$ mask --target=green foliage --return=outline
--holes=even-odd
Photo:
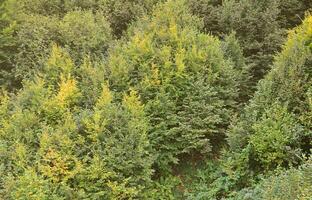
[[[82,64],[75,70],[79,87],[80,88],[81,88],[82,97],[81,102],[83,104],[88,108],[95,104],[101,93],[102,89],[102,85],[105,81],[105,66],[100,62],[92,62],[89,57],[85,57]]]
[[[225,158],[227,165],[231,169],[229,174],[237,169],[235,175],[240,177],[236,183],[243,182],[245,186],[252,184],[247,180],[256,175],[268,173],[268,171],[274,170],[279,166],[283,167],[291,165],[296,165],[300,164],[302,154],[308,154],[311,148],[311,127],[308,119],[310,114],[310,103],[309,93],[311,85],[311,51],[310,47],[311,39],[311,17],[307,17],[303,24],[290,33],[289,38],[284,47],[282,52],[278,55],[272,69],[266,77],[258,84],[258,90],[240,117],[236,120],[234,120],[228,133],[228,140],[230,147],[229,153]]]
[[[205,26],[204,27],[205,31],[210,32],[216,35],[221,36],[229,34],[234,30],[241,46],[242,46],[243,52],[250,69],[253,80],[251,83],[255,84],[260,79],[261,79],[268,68],[272,60],[274,52],[278,50],[282,40],[282,33],[277,19],[278,19],[279,10],[277,1],[262,1],[260,4],[258,1],[250,0],[243,0],[239,1],[233,0],[220,1],[216,0],[208,0],[194,1],[190,0],[189,4],[192,9],[193,13],[202,17],[203,17]]]
[[[309,0],[223,0],[167,0],[0,0],[0,199],[93,199],[296,199],[311,199],[311,158],[312,134],[312,17],[307,15],[302,25],[289,32],[288,41],[281,47],[286,28],[291,28],[300,22],[304,12],[312,6]],[[265,75],[264,79],[258,83],[256,92],[252,98],[254,84]],[[274,57],[275,51],[283,50]]]
[[[15,6],[22,12],[26,14],[31,14],[47,16],[55,16],[62,17],[68,12],[74,11],[77,10],[87,10],[91,9],[96,8],[97,4],[95,0],[72,0],[68,1],[60,0],[23,0],[15,1],[17,0],[9,0],[10,4]]]
[[[52,189],[51,191],[52,184],[40,177],[35,172],[30,169],[31,170],[26,170],[24,175],[20,176],[18,180],[14,181],[12,179],[12,182],[8,181],[8,186],[6,187],[11,187],[10,189],[11,191],[10,196],[5,197],[8,199],[26,200],[32,200],[39,199],[46,200],[50,199],[52,200],[56,200],[65,199],[55,194]]]
[[[312,87],[310,86],[308,90],[306,95],[308,103],[307,110],[307,112],[303,113],[300,117],[300,121],[309,129],[311,130],[312,126]],[[310,145],[312,144],[310,141]]]
[[[303,18],[306,11],[311,11],[312,6],[312,2],[308,0],[284,0],[286,1],[281,1],[280,10],[281,10],[280,17],[281,22],[283,23],[282,26],[288,28],[292,28],[297,25],[301,23]]]
[[[15,56],[16,62],[16,75],[22,78],[27,77],[31,77],[32,73],[36,73],[41,71],[37,66],[43,66],[49,53],[51,46],[53,42],[65,48],[71,55],[75,63],[80,63],[85,55],[90,55],[91,58],[97,58],[98,59],[103,58],[111,40],[110,29],[108,23],[101,13],[92,14],[92,11],[74,11],[66,14],[62,20],[60,20],[53,16],[43,16],[39,15],[23,16],[23,20],[17,28],[17,38],[19,38],[19,47],[20,45],[19,54]]]
[[[283,171],[276,175],[267,178],[263,180],[257,185],[253,188],[245,189],[239,192],[237,196],[232,199],[255,200],[267,200],[274,199],[278,200],[289,199],[294,199],[307,200],[311,198],[312,186],[311,174],[312,170],[311,165],[311,158],[301,166],[297,169],[292,168],[284,172]]]
[[[44,69],[48,72],[43,75],[38,75],[31,80],[25,81],[23,89],[14,96],[10,97],[4,93],[1,99],[0,139],[1,143],[1,195],[9,199],[79,199],[83,198],[98,199],[106,198],[111,199],[123,199],[136,198],[143,195],[150,182],[152,171],[151,166],[153,159],[150,155],[149,142],[147,138],[148,123],[144,111],[144,107],[140,102],[136,92],[132,90],[129,95],[124,95],[122,103],[113,103],[113,95],[105,85],[102,94],[98,99],[92,110],[84,110],[81,106],[81,94],[79,85],[73,75],[74,65],[66,52],[55,45]]]
[[[15,83],[13,81],[14,74],[12,72],[12,66],[10,65],[10,61],[11,55],[16,47],[16,42],[12,36],[14,31],[15,23],[11,23],[11,19],[9,15],[8,14],[8,9],[6,5],[6,1],[5,0],[1,0],[0,3],[0,57],[0,88],[8,88],[12,87]]]
[[[128,183],[136,187],[141,185],[138,183],[143,183],[149,180],[151,173],[150,167],[151,163],[148,150],[149,144],[147,138],[147,134],[148,124],[144,113],[144,109],[139,100],[135,91],[130,91],[129,95],[124,96],[121,107],[112,104],[113,97],[106,85],[102,94],[94,109],[94,113],[92,121],[86,124],[88,134],[90,134],[90,137],[98,143],[99,147],[95,147],[99,150],[98,155],[101,156],[102,161],[106,163],[108,167],[120,173],[121,178],[129,178]]]
[[[177,156],[182,153],[189,153],[196,151],[204,153],[212,150],[209,140],[213,140],[215,148],[222,143],[224,130],[228,123],[229,117],[235,106],[236,90],[238,83],[240,70],[234,68],[229,60],[226,60],[221,49],[221,43],[215,38],[208,35],[199,33],[197,28],[201,26],[200,20],[189,13],[184,1],[169,1],[158,6],[150,19],[144,19],[138,23],[137,28],[133,28],[130,34],[130,42],[120,44],[110,52],[109,62],[109,69],[111,88],[118,91],[125,91],[130,86],[137,90],[146,106],[146,111],[150,119],[151,125],[149,136],[152,146],[158,155],[158,167],[167,167],[169,163],[177,163]]]
[[[188,200],[195,199],[217,199],[217,198],[222,192],[222,190],[227,190],[228,186],[226,181],[223,176],[221,171],[220,170],[220,163],[216,161],[207,161],[200,167],[197,170],[193,175],[190,185],[187,185],[187,191],[186,195]]]
[[[76,60],[80,60],[86,55],[91,54],[89,55],[99,59],[103,57],[112,39],[111,32],[109,24],[101,11],[94,14],[90,11],[73,11],[67,13],[64,17],[60,23],[59,27],[60,39],[60,44],[64,45],[68,49],[71,56]]]
[[[104,0],[98,1],[94,0],[82,1],[78,0],[70,1],[55,0],[51,1],[41,0],[24,0],[20,1],[12,0],[6,0],[1,3],[1,11],[0,28],[1,32],[0,36],[1,46],[0,44],[1,71],[2,71],[0,79],[3,84],[10,89],[15,89],[21,87],[20,82],[25,78],[31,77],[40,71],[48,56],[53,42],[67,49],[76,64],[81,64],[84,56],[88,55],[90,59],[99,61],[105,58],[108,47],[112,44],[113,36],[120,37],[131,23],[147,13],[156,2],[155,0],[137,1],[116,1]]]
[[[170,175],[166,177],[162,177],[158,180],[154,180],[150,190],[146,194],[144,197],[144,199],[152,199],[159,200],[166,199],[170,200],[177,199],[176,192],[177,189],[181,183],[180,179],[178,177],[171,175]]]
[[[292,169],[281,174],[281,175],[269,178],[262,183],[260,187],[261,187],[260,192],[259,199],[298,199],[307,200],[311,198],[312,192],[312,188],[311,171],[312,173],[311,158],[308,162],[297,170]]]
[[[1,36],[5,41],[3,44],[3,53],[1,53],[4,59],[2,63],[4,72],[14,74],[14,77],[7,77],[6,84],[11,84],[18,83],[25,78],[30,78],[35,74],[42,71],[42,67],[46,61],[53,43],[60,45],[70,53],[74,62],[78,64],[82,63],[83,58],[87,55],[93,60],[99,60],[104,58],[107,50],[113,39],[109,21],[104,17],[104,13],[99,9],[94,11],[80,6],[79,2],[71,2],[74,6],[70,9],[66,9],[63,1],[45,1],[41,0],[35,1],[30,1],[26,0],[19,2],[12,0],[8,0],[2,7],[6,11],[3,15],[3,19],[5,23]]]
[[[296,160],[301,156],[300,147],[300,139],[303,135],[303,128],[295,121],[294,117],[288,113],[286,108],[284,108],[277,104],[273,104],[271,108],[265,111],[263,115],[260,120],[253,125],[254,134],[250,138],[250,143],[252,148],[255,152],[254,155],[266,169],[274,168],[278,165],[282,165],[286,163],[296,163]]]
[[[242,104],[247,102],[250,97],[252,93],[252,87],[251,72],[250,68],[251,67],[246,64],[246,60],[243,53],[243,50],[240,45],[235,32],[230,33],[230,34],[225,36],[222,45],[222,50],[223,48],[225,58],[229,59],[232,63],[235,69],[239,71],[240,72],[239,85],[238,84],[239,90],[239,95],[237,99],[238,102]]]
[[[284,39],[286,28],[292,28],[300,23],[306,10],[310,9],[312,6],[310,1],[300,0],[281,1],[271,0],[265,0],[260,2],[256,0],[227,0],[223,1],[219,0],[188,0],[189,6],[194,14],[204,19],[204,30],[219,36],[227,35],[233,31],[235,31],[248,65],[251,71],[252,78],[248,85],[249,87],[253,87],[269,70],[276,52],[279,51]]]
[[[253,133],[252,126],[263,114],[266,108],[270,107],[278,100],[282,105],[287,107],[288,111],[295,114],[297,120],[309,113],[309,99],[306,94],[308,93],[311,82],[311,71],[310,67],[311,61],[311,51],[309,46],[311,42],[311,17],[308,17],[303,23],[303,24],[290,33],[289,38],[281,54],[277,56],[276,61],[271,72],[267,75],[265,79],[260,82],[258,86],[258,90],[248,106],[246,107],[244,112],[241,117],[242,119],[235,123],[230,130],[229,139],[229,144],[237,144],[235,145],[231,145],[233,150],[240,146],[244,146],[249,135]],[[307,126],[307,132],[309,130],[309,126]]]
[[[104,12],[106,17],[107,16],[111,25],[111,27],[115,36],[119,37],[124,33],[122,32],[126,31],[129,25],[140,17],[144,16],[144,15],[152,10],[153,5],[157,3],[159,1],[157,0],[101,0],[99,6]]]

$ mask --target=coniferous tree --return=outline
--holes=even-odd
[[[159,167],[168,167],[168,163],[177,163],[179,153],[189,153],[193,151],[204,152],[210,150],[209,139],[215,139],[215,147],[222,143],[223,134],[235,105],[236,93],[241,71],[231,65],[231,61],[226,59],[221,48],[221,43],[215,38],[198,32],[201,24],[200,20],[189,13],[184,1],[170,1],[159,5],[155,10],[151,18],[142,20],[129,34],[130,42],[126,43],[121,43],[111,51],[109,59],[109,69],[111,88],[118,91],[124,91],[130,86],[137,90],[146,106],[146,110],[151,122],[151,128],[148,133],[151,143],[159,156],[157,160]],[[203,113],[198,113],[200,101],[205,109]],[[192,117],[199,120],[205,124],[190,121]]]
[[[310,100],[309,93],[311,85],[311,72],[310,68],[311,64],[311,16],[306,18],[302,25],[294,29],[290,34],[282,52],[277,57],[273,67],[269,74],[259,83],[257,92],[238,120],[234,122],[228,132],[228,140],[230,148],[230,153],[227,159],[228,165],[233,170],[237,168],[245,169],[245,173],[249,171],[249,175],[255,173],[263,173],[267,170],[273,170],[279,166],[283,167],[291,165],[296,165],[300,164],[302,154],[308,154],[311,149],[311,126],[308,119],[310,114]]]
[[[198,170],[197,179],[198,183],[190,188],[197,192],[190,192],[189,196],[193,198],[222,199],[270,199],[305,198],[310,195],[310,180],[304,178],[311,170],[306,165],[306,158],[311,152],[311,125],[310,121],[311,111],[311,69],[311,17],[309,15],[300,26],[291,31],[281,53],[277,55],[272,69],[264,79],[258,84],[256,93],[238,117],[233,118],[231,125],[227,131],[229,148],[222,152],[221,158],[216,162],[210,162],[202,169]],[[276,172],[283,174],[280,176],[269,176]],[[294,167],[288,172],[284,172],[290,167]],[[295,169],[302,164],[303,166]]]
[[[233,31],[235,31],[238,40],[243,50],[244,55],[250,71],[251,79],[247,86],[252,89],[257,83],[269,70],[276,52],[280,50],[286,34],[286,29],[292,28],[299,24],[304,17],[306,11],[312,8],[310,1],[301,0],[291,1],[284,1],[266,0],[261,2],[253,0],[228,0],[224,1],[216,0],[202,0],[198,1],[188,0],[189,6],[194,14],[200,16],[204,21],[204,30],[215,35],[222,37],[229,34]]]
[[[302,25],[289,32],[288,40],[283,47],[286,30],[295,26],[302,21],[305,12],[312,7],[310,0],[198,0],[49,0],[0,0],[0,199],[56,199],[280,199],[309,199],[311,194],[312,98],[311,60],[312,56],[312,18],[308,14]],[[256,85],[257,92],[252,97]]]
[[[281,199],[309,199],[312,193],[311,192],[312,183],[311,178],[311,158],[309,158],[304,164],[297,169],[293,168],[289,169],[290,170],[280,172],[276,175],[271,176],[263,180],[257,185],[253,188],[246,189],[239,192],[237,196],[233,199],[253,199],[258,200]]]
[[[121,199],[136,198],[143,196],[151,183],[152,165],[153,158],[150,154],[150,148],[147,136],[148,122],[144,112],[144,107],[141,103],[135,91],[130,91],[130,95],[124,95],[122,103],[113,103],[113,96],[105,85],[103,92],[92,110],[81,107],[82,94],[73,72],[75,68],[73,63],[64,50],[54,45],[51,55],[43,69],[46,73],[37,75],[31,80],[24,81],[23,89],[14,96],[9,96],[4,93],[1,97],[0,143],[1,147],[1,195],[7,199],[79,199],[83,198],[100,199],[104,198],[113,199]],[[26,185],[27,180],[31,183]]]
[[[2,63],[4,73],[8,72],[15,76],[6,77],[5,84],[20,86],[19,83],[25,78],[29,78],[43,69],[39,67],[42,67],[46,61],[53,43],[55,43],[66,49],[72,56],[73,61],[77,64],[81,64],[83,60],[84,56],[88,56],[93,60],[99,61],[104,59],[107,50],[113,39],[112,32],[108,20],[101,9],[92,9],[87,7],[81,6],[79,2],[71,2],[72,5],[67,8],[70,1],[46,1],[42,0],[34,1],[22,0],[24,1],[7,0],[1,6],[4,11],[3,18],[1,37],[4,41],[1,55],[4,57]]]
[[[295,114],[299,120],[301,115],[306,115],[309,109],[309,100],[308,96],[311,83],[311,69],[310,71],[311,60],[310,35],[311,17],[307,17],[307,18],[302,25],[295,29],[290,33],[289,38],[284,47],[282,53],[277,57],[273,68],[266,78],[259,83],[258,90],[248,106],[247,105],[246,110],[242,116],[243,120],[237,123],[242,124],[230,130],[230,142],[239,141],[242,145],[247,140],[242,140],[243,137],[248,138],[248,137],[238,135],[242,135],[248,135],[252,122],[256,121],[263,114],[264,110],[272,105],[277,101],[279,101],[286,106],[289,111]],[[234,139],[237,135],[241,139],[236,140]],[[236,144],[233,149],[237,148]],[[242,126],[245,128],[237,128]],[[239,129],[236,132],[235,129]],[[240,134],[235,134],[240,132]],[[233,140],[231,139],[233,135]]]
[[[102,94],[94,108],[94,113],[92,119],[86,121],[86,130],[89,136],[90,142],[91,152],[95,158],[99,159],[98,162],[111,172],[116,173],[111,177],[114,185],[110,185],[113,195],[117,195],[116,198],[120,195],[119,199],[133,198],[141,195],[143,189],[150,183],[152,158],[150,154],[149,143],[147,136],[148,122],[144,112],[144,106],[141,104],[135,91],[131,90],[129,95],[125,95],[121,104],[115,104],[113,101],[114,96],[106,85],[104,85]],[[118,188],[119,185],[125,188]],[[107,185],[109,186],[109,181],[107,181]],[[102,188],[98,188],[99,192]]]

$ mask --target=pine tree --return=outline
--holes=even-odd
[[[52,49],[50,57],[43,68],[44,73],[39,73],[31,79],[23,81],[23,88],[16,95],[10,96],[5,93],[1,96],[0,112],[1,118],[0,124],[1,164],[1,195],[9,199],[41,198],[46,199],[80,199],[85,198],[100,199],[104,198],[113,199],[125,199],[142,197],[149,188],[151,181],[153,157],[150,153],[150,146],[147,134],[149,124],[144,110],[144,105],[140,102],[138,94],[133,90],[123,96],[122,102],[114,102],[114,98],[108,87],[104,85],[102,94],[94,105],[94,110],[85,109],[81,102],[83,93],[81,92],[74,72],[76,67],[65,50],[55,45]],[[30,181],[29,186],[24,183]]]

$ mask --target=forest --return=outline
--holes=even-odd
[[[247,200],[312,200],[312,0],[0,0],[0,199],[7,200]]]

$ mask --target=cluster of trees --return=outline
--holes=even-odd
[[[270,69],[275,53],[280,50],[286,34],[287,29],[292,28],[301,23],[306,10],[312,7],[312,2],[308,0],[264,0],[260,2],[256,0],[189,0],[189,5],[195,15],[202,16],[204,23],[204,31],[220,37],[224,37],[230,33],[234,32],[242,48],[244,56],[249,67],[250,73],[252,74],[251,81],[249,84],[251,91],[255,90],[254,86],[266,73]]]
[[[312,133],[312,17],[307,13],[312,4],[309,0],[266,1],[246,0],[157,0],[0,0],[0,197],[5,199],[209,199],[309,199],[312,195],[311,161]]]
[[[291,31],[281,53],[278,54],[270,71],[263,80],[259,82],[256,93],[241,112],[238,118],[234,119],[227,131],[227,138],[228,146],[227,151],[222,153],[222,158],[218,161],[220,166],[217,169],[209,167],[206,170],[207,176],[204,180],[200,175],[199,178],[207,184],[215,186],[215,190],[201,190],[204,194],[208,195],[211,199],[220,198],[225,195],[231,196],[235,199],[309,199],[311,195],[312,180],[309,175],[304,175],[304,173],[311,173],[311,161],[305,157],[311,153],[312,140],[311,107],[311,99],[312,77],[311,73],[312,55],[311,47],[312,17],[308,16],[302,25]],[[277,177],[271,177],[263,182],[263,186],[256,185],[259,181],[267,176],[272,175],[276,170],[280,173],[284,173],[282,169],[287,169],[303,164],[306,170],[298,171],[291,170],[285,174]],[[256,187],[260,190],[255,192],[250,192],[252,187]],[[242,192],[237,194],[240,188],[246,188]],[[282,184],[283,180],[291,180]]]

